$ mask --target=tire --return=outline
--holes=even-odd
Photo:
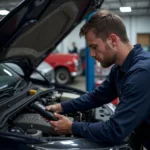
[[[71,79],[70,74],[68,70],[69,69],[63,68],[58,68],[57,70],[56,68],[55,77],[56,83],[63,85],[64,85],[70,82]]]
[[[76,77],[71,77],[71,82],[74,82],[75,78]]]

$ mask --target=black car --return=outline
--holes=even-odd
[[[19,5],[0,22],[0,59],[1,63],[0,68],[0,132],[0,149],[28,150],[72,149],[83,149],[116,150],[130,150],[131,148],[128,141],[132,141],[130,138],[126,141],[117,145],[111,145],[89,141],[81,137],[77,137],[72,135],[58,135],[51,125],[45,121],[44,117],[52,120],[56,119],[53,114],[45,110],[45,106],[59,102],[75,98],[85,93],[86,92],[69,87],[51,83],[46,79],[42,82],[38,82],[31,79],[30,75],[35,72],[37,67],[44,59],[62,40],[69,32],[87,16],[102,4],[102,0],[46,0],[25,0]],[[114,107],[110,104],[98,108],[86,111],[66,115],[71,121],[86,121],[95,122],[108,120],[114,111]],[[14,63],[20,67],[23,71],[25,75],[21,76],[16,73],[9,67],[4,65],[6,63]]]

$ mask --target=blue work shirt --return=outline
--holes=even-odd
[[[137,44],[129,53],[121,67],[116,65],[113,66],[110,73],[104,82],[99,86],[92,92],[87,93],[79,98],[70,101],[66,101],[61,103],[64,113],[68,113],[90,109],[98,107],[103,105],[112,101],[118,97],[120,101],[114,113],[108,121],[102,122],[91,123],[83,122],[73,122],[72,126],[72,130],[73,134],[82,136],[90,140],[99,141],[110,143],[117,143],[123,141],[126,137],[130,135],[130,133],[144,121],[149,122],[148,117],[150,114],[150,53],[143,51],[143,50],[140,44]]]

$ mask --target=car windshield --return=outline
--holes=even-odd
[[[19,80],[22,80],[21,77],[14,72],[6,66],[4,64],[0,64],[0,90],[4,89],[2,88],[12,87],[16,85]]]

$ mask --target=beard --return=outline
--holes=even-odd
[[[106,61],[100,62],[102,67],[105,68],[107,68],[114,64],[115,61],[113,60],[106,60],[108,61],[104,60]]]
[[[112,51],[110,47],[106,44],[107,53],[106,56],[103,61],[100,62],[102,67],[104,68],[108,68],[109,67],[115,63],[117,58],[117,53],[114,52],[113,54]],[[110,52],[112,53],[109,53]]]

